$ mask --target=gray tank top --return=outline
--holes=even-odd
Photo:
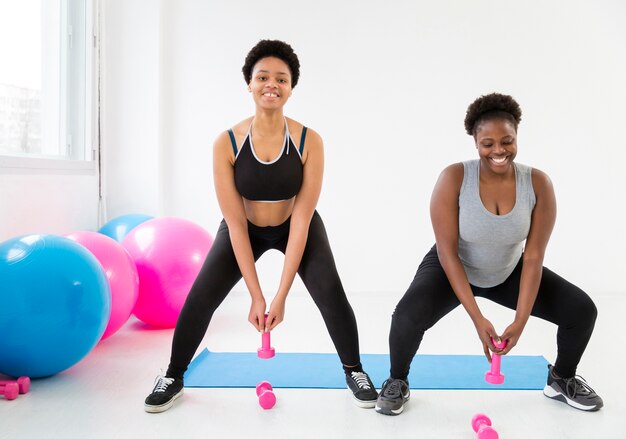
[[[470,284],[484,288],[496,286],[504,282],[514,269],[523,252],[523,244],[527,237],[530,228],[532,211],[536,201],[532,183],[530,167],[513,162],[516,179],[516,198],[514,207],[508,214],[496,215],[485,209],[479,194],[479,160],[463,161],[464,175],[459,197],[459,255],[465,269]]]

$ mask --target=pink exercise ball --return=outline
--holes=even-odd
[[[109,337],[119,330],[127,321],[131,314],[138,297],[139,280],[135,264],[127,251],[117,241],[101,233],[85,231],[78,231],[65,235],[65,237],[82,245],[94,255],[103,268],[109,283],[111,296],[111,312],[108,324],[101,338],[103,340]]]
[[[212,236],[204,229],[195,223],[181,218],[169,217],[160,217],[145,222],[132,229],[123,240],[122,244],[128,251],[135,262],[139,277],[139,296],[133,312],[137,318],[150,325],[170,328],[175,326],[178,317],[191,287],[196,278],[213,242]]]

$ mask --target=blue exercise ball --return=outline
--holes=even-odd
[[[153,219],[153,217],[145,214],[127,214],[112,219],[102,226],[98,231],[98,232],[108,236],[121,243],[125,236],[134,228],[140,224],[148,220]]]
[[[0,244],[0,373],[12,376],[29,376],[33,378],[50,376],[69,368],[78,362],[93,349],[105,331],[110,316],[111,300],[108,280],[98,260],[83,246],[69,239],[54,235],[29,235],[10,239]]]

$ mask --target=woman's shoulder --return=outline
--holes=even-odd
[[[318,132],[306,125],[300,122],[290,118],[286,117],[287,122],[290,134],[294,140],[300,139],[305,128],[306,128],[306,135],[307,141],[310,137],[315,138],[321,138]]]
[[[240,146],[248,132],[251,123],[253,118],[249,117],[220,132],[215,139],[214,144],[215,148],[221,148],[226,149],[232,147],[233,136],[236,144]]]
[[[446,166],[441,172],[435,186],[437,192],[450,193],[458,194],[462,185],[464,176],[464,166],[463,162],[458,162]]]
[[[547,174],[543,171],[534,167],[524,164],[517,162],[514,162],[517,169],[523,174],[530,176],[532,179],[533,183],[537,182],[539,183],[546,182],[550,180]]]
[[[236,137],[245,137],[249,130],[254,116],[249,116],[251,117],[246,118],[235,124],[230,128],[226,130],[223,134],[228,132],[228,130],[232,130],[232,131]]]
[[[552,189],[552,183],[548,174],[543,171],[533,167],[527,166],[526,167],[530,173],[532,184],[535,190],[548,189]]]
[[[465,172],[465,167],[467,162],[457,162],[447,166],[441,171],[440,178],[444,178],[448,180],[457,181],[462,180]]]
[[[305,147],[303,148],[305,156],[311,151],[318,151],[323,148],[323,141],[319,133],[310,127],[307,126],[300,122],[290,118],[286,118],[290,134],[293,142],[299,149],[301,146],[301,142],[304,141]]]

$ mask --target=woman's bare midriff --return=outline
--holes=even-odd
[[[288,200],[276,202],[262,202],[243,199],[247,219],[255,225],[260,227],[277,226],[285,222],[292,213],[295,201],[295,197]]]

